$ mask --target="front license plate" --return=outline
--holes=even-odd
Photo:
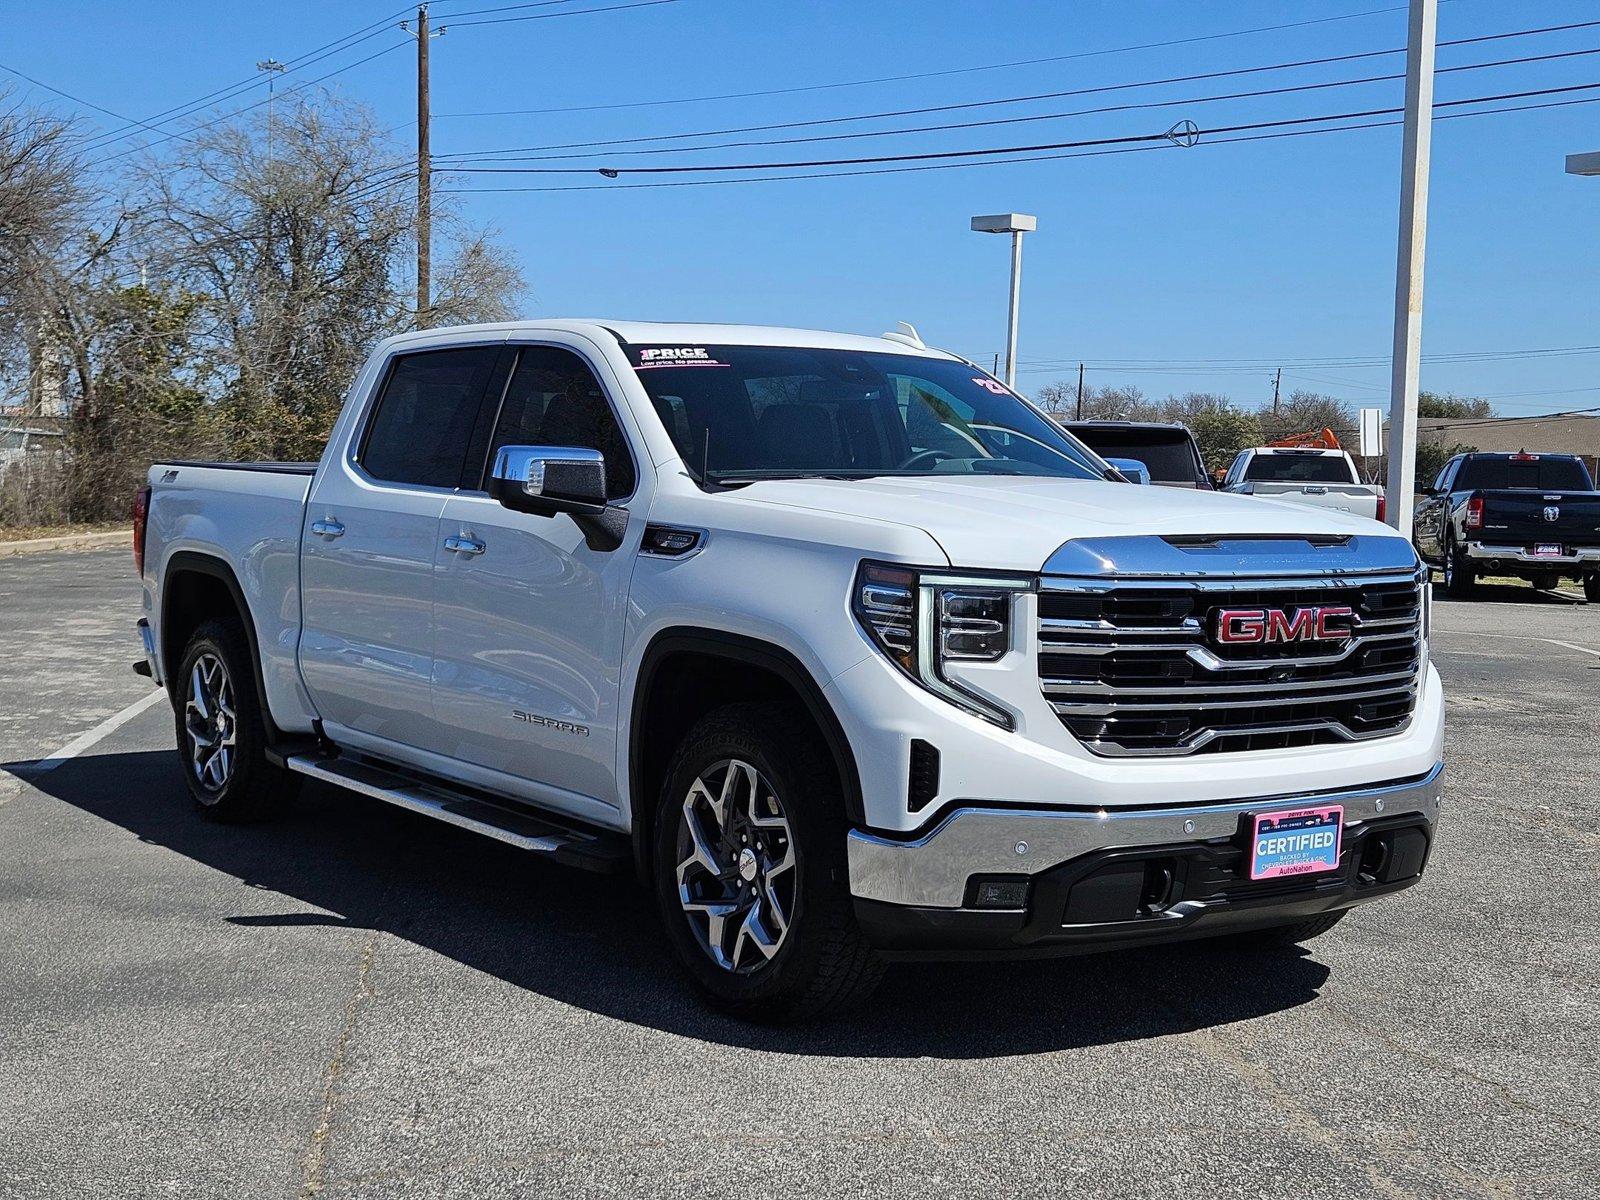
[[[1534,557],[1561,557],[1563,553],[1563,546],[1559,544],[1540,543],[1534,547]]]
[[[1250,857],[1250,879],[1261,880],[1319,873],[1338,869],[1343,820],[1343,806],[1332,805],[1254,815]]]

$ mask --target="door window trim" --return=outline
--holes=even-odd
[[[634,487],[626,496],[606,500],[609,506],[626,507],[637,497],[642,483],[640,457],[633,444],[633,436],[626,423],[621,418],[620,407],[609,389],[601,372],[589,355],[574,346],[554,341],[529,339],[525,340],[508,340],[504,346],[514,354],[498,400],[494,405],[489,427],[489,436],[477,475],[478,485],[470,488],[465,482],[471,478],[471,463],[465,464],[459,494],[470,496],[483,496],[488,494],[485,484],[489,467],[489,455],[494,447],[494,432],[498,425],[524,350],[530,348],[549,348],[567,352],[575,356],[590,373],[615,422],[633,474]]]
[[[456,484],[451,486],[404,482],[380,478],[366,469],[363,460],[381,403],[398,363],[403,359],[434,353],[464,350],[502,349],[507,343],[503,337],[486,340],[476,340],[417,348],[398,347],[386,360],[379,380],[363,401],[363,407],[358,419],[358,433],[350,439],[345,459],[346,467],[363,482],[377,488],[395,491],[448,495],[459,493],[460,474]],[[479,412],[474,421],[474,433],[481,416],[485,397],[481,392],[477,399]],[[468,450],[472,447],[469,437]],[[501,364],[494,366],[497,372]]]

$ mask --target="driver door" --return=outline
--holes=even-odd
[[[451,759],[460,777],[592,820],[614,820],[617,804],[614,779],[619,718],[620,673],[628,586],[643,525],[644,503],[636,503],[620,547],[595,545],[572,515],[541,516],[507,509],[484,491],[481,469],[477,480],[446,500],[438,527],[441,547],[435,566],[435,639],[433,690],[439,753]],[[598,450],[605,456],[608,500],[621,506],[637,500],[638,474],[630,444],[594,369],[575,349],[556,345],[521,345],[494,423],[486,463],[505,445],[578,446]]]

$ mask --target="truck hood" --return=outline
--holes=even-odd
[[[944,549],[954,567],[1034,572],[1067,540],[1122,535],[1398,534],[1380,523],[1334,511],[1223,493],[1169,489],[1110,482],[1029,477],[931,476],[842,480],[812,479],[757,482],[740,491],[743,498],[770,504],[920,527]]]

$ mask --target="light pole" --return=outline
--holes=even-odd
[[[1004,381],[1008,387],[1015,388],[1017,334],[1019,309],[1022,242],[1022,233],[1035,231],[1038,226],[1036,216],[1015,213],[972,217],[971,229],[979,233],[1011,234],[1011,275],[1008,320],[1008,331]]]
[[[1391,372],[1389,459],[1386,479],[1387,521],[1408,538],[1411,534],[1414,493],[1424,267],[1431,143],[1437,0],[1410,0],[1394,327]]]
[[[272,160],[274,117],[275,82],[276,76],[287,70],[286,64],[274,59],[270,58],[256,63],[257,71],[267,73],[269,86],[267,131],[268,143],[268,153],[267,157],[269,170]]]

